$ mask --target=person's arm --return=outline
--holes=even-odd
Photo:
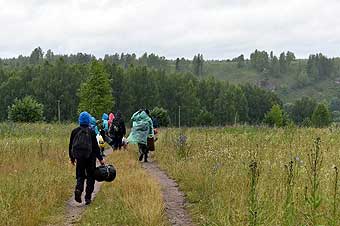
[[[105,162],[102,156],[101,155],[99,147],[97,141],[95,133],[93,133],[91,134],[92,142],[92,150],[96,157],[100,162],[103,166],[105,163]]]
[[[74,129],[71,133],[69,145],[69,157],[71,162],[74,163],[75,161],[75,159],[72,152],[72,148],[74,136]]]
[[[149,124],[150,130],[149,131],[149,135],[153,137],[154,137],[154,132],[153,123],[150,117]]]

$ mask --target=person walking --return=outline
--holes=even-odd
[[[113,149],[115,150],[119,149],[120,150],[123,144],[122,141],[123,138],[126,134],[126,130],[125,123],[121,115],[121,111],[117,111],[115,117],[112,122],[109,131],[109,135],[113,142],[112,143]]]
[[[149,149],[148,151],[147,141],[148,137],[152,137],[154,136],[152,120],[151,119],[147,114],[148,110],[147,109],[145,110],[138,110],[140,111],[134,113],[131,118],[132,123],[132,127],[131,132],[128,138],[129,143],[136,144],[138,144],[139,152],[139,161],[142,161],[144,158],[144,162],[148,162],[148,155]]]
[[[109,115],[108,125],[109,129],[111,125],[113,120],[115,119],[115,115],[111,112]]]
[[[90,127],[95,133],[97,136],[99,133],[99,132],[95,117],[92,116],[90,119]]]
[[[104,113],[103,112],[102,119],[102,128],[105,132],[105,134],[107,134],[109,129],[108,122],[109,118],[108,114]]]
[[[101,165],[105,165],[105,161],[101,155],[97,142],[96,137],[95,131],[90,128],[91,115],[87,112],[81,112],[79,116],[79,127],[72,130],[70,138],[69,147],[69,157],[72,165],[76,165],[76,179],[77,181],[74,193],[76,202],[82,203],[81,195],[84,189],[84,183],[86,178],[86,185],[85,204],[87,205],[91,203],[91,199],[94,188],[95,180],[93,176],[96,166],[96,158],[98,159]]]

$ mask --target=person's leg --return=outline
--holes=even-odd
[[[118,148],[118,140],[117,136],[114,136],[114,150],[117,150]]]
[[[144,153],[143,148],[143,144],[138,143],[139,153],[140,154],[139,157],[139,161],[142,161],[143,159]]]
[[[117,137],[117,146],[120,151],[122,147],[122,141],[123,137],[122,136],[118,136],[120,137]]]
[[[91,202],[91,199],[94,188],[95,181],[94,177],[94,173],[96,166],[96,160],[95,158],[91,158],[87,160],[86,171],[87,178],[86,183],[86,190],[85,199],[85,203],[88,204]]]
[[[139,151],[141,154],[139,158],[139,161],[142,161],[144,156],[144,162],[147,162],[148,156],[148,149],[146,144],[138,144],[139,146]]]
[[[81,203],[81,195],[84,189],[84,182],[86,177],[85,170],[85,162],[81,159],[77,159],[76,166],[76,177],[77,183],[75,189],[75,199],[76,201]]]
[[[111,135],[109,138],[110,138],[110,142],[109,144],[113,149],[114,143],[114,136]]]
[[[144,162],[148,162],[148,155],[149,151],[147,145],[145,145],[144,150],[144,154],[145,152],[144,157]]]
[[[105,157],[104,148],[102,147],[100,147],[100,150],[101,156]]]

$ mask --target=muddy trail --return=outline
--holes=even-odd
[[[84,203],[84,198],[85,192],[83,192],[82,197],[83,202],[81,203],[77,203],[74,199],[74,193],[67,203],[65,215],[64,226],[71,226],[80,222],[81,218],[82,215],[86,208],[85,201]],[[92,194],[92,199],[93,201],[96,195],[100,190],[100,188],[103,182],[97,182],[96,180],[94,188],[94,192]],[[106,156],[112,153],[112,149],[106,149],[104,153],[105,153]],[[99,163],[97,160],[97,165],[98,167]],[[85,183],[84,191],[85,191],[86,185]]]
[[[194,226],[190,216],[185,208],[186,203],[184,195],[179,189],[178,184],[174,180],[169,178],[165,172],[161,170],[155,162],[151,161],[142,165],[150,175],[156,179],[161,186],[162,190],[162,194],[165,205],[166,214],[170,222],[174,226]]]

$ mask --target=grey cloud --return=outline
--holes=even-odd
[[[0,38],[0,57],[11,57],[20,54],[28,55],[37,45],[46,50],[50,48],[57,53],[66,53],[85,52],[92,53],[100,57],[106,53],[123,52],[134,52],[139,55],[146,51],[151,52],[173,58],[182,56],[190,58],[195,54],[199,52],[204,54],[206,58],[224,59],[234,57],[243,53],[247,55],[255,49],[273,50],[277,53],[290,50],[300,57],[308,57],[308,54],[321,51],[330,56],[338,56],[337,51],[340,47],[340,34],[339,19],[337,11],[340,6],[339,1],[331,0],[326,2],[321,0],[288,0],[284,1],[272,0],[193,0],[183,1],[175,0],[171,1],[163,0],[96,0],[52,0],[48,1],[38,0],[0,0],[0,23],[4,30]]]

